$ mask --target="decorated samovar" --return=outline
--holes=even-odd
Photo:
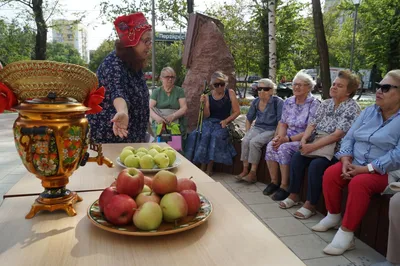
[[[13,109],[18,111],[19,115],[14,124],[13,129],[16,148],[26,169],[41,180],[44,190],[35,201],[26,217],[28,219],[34,217],[36,213],[43,210],[52,211],[61,209],[66,211],[68,215],[72,216],[76,215],[73,205],[83,199],[74,192],[65,188],[72,174],[79,166],[83,166],[89,161],[96,162],[100,165],[105,164],[111,168],[114,164],[102,155],[101,144],[91,143],[89,135],[89,125],[84,113],[102,111],[98,104],[103,100],[104,88],[97,89],[98,83],[96,75],[87,69],[77,65],[45,61],[23,61],[10,64],[0,71],[0,104],[4,105],[4,109]],[[97,157],[91,158],[87,150],[89,146],[98,152]]]

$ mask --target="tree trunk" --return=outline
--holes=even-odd
[[[396,30],[391,36],[389,43],[388,63],[388,67],[387,71],[400,68],[400,33]],[[395,14],[393,18],[395,24],[397,22],[396,21],[400,15],[400,8],[396,7],[395,10]]]
[[[35,54],[33,58],[33,59],[38,60],[46,60],[46,55],[47,33],[47,27],[43,14],[43,0],[32,0],[32,8],[34,15],[37,28],[36,39],[35,50]]]
[[[322,86],[322,98],[325,99],[329,98],[329,90],[331,86],[329,59],[328,47],[325,34],[323,22],[323,17],[321,9],[321,5],[320,0],[312,0],[313,14],[313,18],[316,37],[317,43],[317,48],[320,60],[320,67]]]
[[[276,0],[272,0],[268,2],[268,7],[269,29],[269,77],[275,84],[276,82],[276,64],[277,60],[276,51]]]
[[[268,18],[268,10],[265,6],[265,8],[263,8],[262,16],[260,20],[260,26],[262,34],[262,52],[261,71],[262,77],[268,77],[269,75],[269,39],[268,35],[269,31]],[[263,5],[266,6],[266,5],[267,4]]]

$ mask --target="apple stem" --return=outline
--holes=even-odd
[[[194,177],[192,176],[188,179],[192,179]]]

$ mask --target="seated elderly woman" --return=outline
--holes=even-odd
[[[322,186],[322,177],[325,171],[328,167],[336,162],[334,155],[335,147],[349,129],[361,111],[359,105],[352,98],[355,94],[359,85],[359,81],[358,77],[347,70],[339,72],[338,76],[334,81],[330,89],[330,95],[332,98],[322,102],[317,109],[315,116],[310,120],[301,140],[299,151],[293,155],[290,164],[290,176],[289,195],[284,201],[280,202],[280,207],[286,209],[298,204],[301,185],[307,166],[308,168],[308,177],[307,200],[303,206],[293,215],[297,218],[302,219],[307,219],[316,213],[315,208],[320,197]],[[314,140],[309,138],[314,135]]]
[[[152,119],[152,129],[153,133],[157,133],[157,126],[164,122],[168,124],[173,123],[179,124],[179,129],[183,138],[185,138],[186,134],[186,122],[184,115],[187,110],[187,106],[184,92],[183,88],[174,85],[176,77],[175,71],[170,67],[166,67],[161,70],[161,76],[162,86],[153,90],[150,99],[150,115]]]
[[[388,172],[400,169],[400,70],[391,70],[377,86],[379,88],[376,93],[376,104],[365,109],[357,119],[343,140],[339,152],[335,155],[340,161],[326,170],[323,179],[323,191],[328,215],[312,228],[315,231],[326,231],[331,228],[338,226],[341,218],[342,190],[348,185],[348,194],[346,208],[342,224],[332,241],[323,251],[328,254],[339,255],[355,247],[353,233],[357,228],[367,210],[372,195],[383,191],[388,184]]]
[[[234,91],[227,88],[228,77],[220,71],[212,73],[211,80],[211,91],[210,95],[202,95],[199,102],[204,102],[204,118],[206,118],[203,122],[202,129],[202,133],[198,140],[193,136],[198,132],[193,132],[188,139],[186,154],[187,158],[196,163],[201,163],[201,169],[211,176],[214,162],[221,163],[228,165],[232,165],[236,152],[230,140],[227,125],[238,117],[240,113],[240,107]]]
[[[287,99],[283,105],[282,116],[277,128],[277,134],[267,146],[265,161],[266,159],[271,179],[271,183],[267,186],[263,192],[266,196],[275,193],[272,198],[275,200],[283,200],[290,194],[287,192],[289,184],[289,167],[291,158],[294,153],[298,151],[301,139],[307,126],[309,120],[313,119],[316,110],[320,103],[318,99],[312,96],[310,92],[315,84],[311,76],[303,72],[299,72],[293,79],[293,92],[294,96]],[[281,182],[279,186],[279,169],[281,174]]]
[[[257,181],[256,173],[261,154],[261,148],[271,140],[275,133],[278,122],[281,118],[283,102],[281,98],[273,95],[276,88],[276,85],[269,79],[260,79],[257,86],[258,96],[260,96],[253,101],[246,117],[246,134],[242,140],[241,159],[243,162],[243,171],[235,178],[238,180],[243,180],[247,182],[253,183]],[[251,168],[249,172],[249,164],[251,164]],[[252,124],[255,119],[254,127]]]

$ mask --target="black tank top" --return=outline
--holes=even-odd
[[[221,99],[217,100],[216,100],[211,96],[213,95],[209,95],[210,113],[210,118],[216,118],[222,120],[223,120],[230,116],[232,107],[231,101],[229,95],[229,89],[226,89],[224,95]]]

